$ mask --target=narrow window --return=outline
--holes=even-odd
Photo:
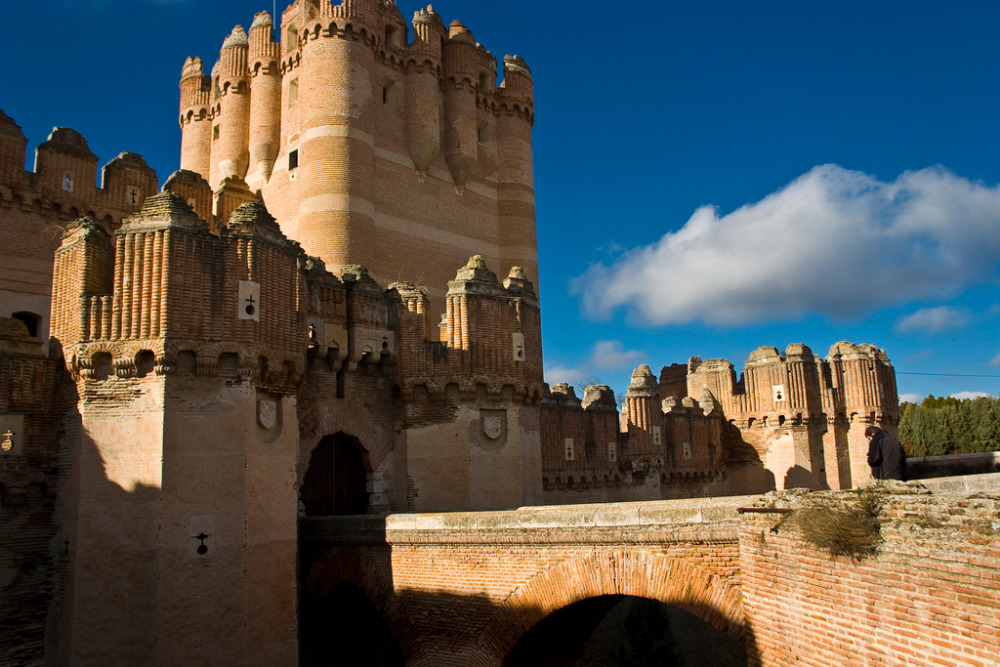
[[[212,137],[213,141],[219,139],[220,134],[220,130],[219,125],[215,125],[214,127],[213,125]]]
[[[296,149],[288,152],[288,170],[290,171],[296,169],[299,163],[299,159],[298,150]]]
[[[285,51],[288,53],[294,50],[298,47],[298,32],[295,25],[290,25],[286,32],[286,46]]]
[[[564,441],[565,456],[565,460],[570,461],[574,460],[574,447],[573,438],[565,438]]]
[[[73,175],[71,171],[66,171],[63,173],[62,184],[62,188],[64,191],[71,192],[73,191]]]
[[[399,111],[400,109],[400,93],[395,81],[391,79],[387,79],[383,81],[382,92],[382,103],[388,105]]]
[[[297,102],[298,92],[298,78],[291,80],[289,84],[288,95],[288,106],[290,107],[294,106]]]

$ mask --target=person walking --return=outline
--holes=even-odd
[[[865,431],[865,435],[869,442],[867,460],[870,467],[872,476],[876,479],[890,479],[906,481],[906,453],[900,442],[878,426],[868,426]]]

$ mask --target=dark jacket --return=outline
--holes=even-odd
[[[900,442],[884,431],[874,436],[870,442],[867,459],[872,471],[872,476],[878,479],[890,479],[906,481],[906,454]]]

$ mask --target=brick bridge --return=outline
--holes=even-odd
[[[538,649],[567,635],[591,633],[608,607],[593,600],[658,600],[685,618],[684,637],[696,636],[702,664],[788,665],[896,664],[997,666],[1000,653],[1000,582],[995,566],[1000,558],[1000,497],[994,494],[934,495],[901,491],[887,497],[882,513],[883,545],[878,555],[859,562],[831,556],[806,543],[787,516],[804,496],[718,498],[619,504],[521,508],[515,511],[300,519],[301,663],[324,664],[326,655],[353,658],[362,664],[451,665],[546,665]],[[564,626],[549,625],[550,635],[529,639],[562,613]],[[739,662],[711,661],[723,645]]]

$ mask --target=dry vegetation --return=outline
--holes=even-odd
[[[879,514],[881,510],[883,491],[877,487],[867,487],[850,494],[822,496],[817,495],[809,499],[806,506],[796,511],[793,520],[807,541],[835,556],[845,556],[857,561],[876,554],[882,541],[880,530]]]

